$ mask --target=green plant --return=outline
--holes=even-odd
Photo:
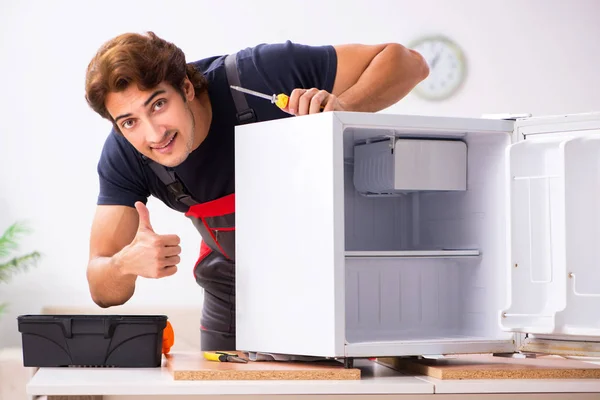
[[[19,242],[22,237],[31,231],[25,223],[19,221],[9,226],[0,238],[0,283],[8,283],[15,274],[19,272],[23,272],[36,265],[41,256],[38,251],[34,251],[27,254],[14,256],[19,247]],[[8,303],[0,304],[0,315],[5,311]]]

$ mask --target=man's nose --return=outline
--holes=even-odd
[[[166,127],[163,125],[149,120],[149,133],[147,138],[148,142],[155,144],[160,143],[165,139],[167,131]]]

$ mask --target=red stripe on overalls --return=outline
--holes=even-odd
[[[186,213],[186,216],[191,216],[203,219],[203,218],[221,216],[235,212],[235,193],[234,193],[218,199],[204,203],[194,205],[190,207]]]
[[[214,217],[226,215],[235,212],[235,193],[234,193],[218,199],[203,203],[193,205],[188,210],[185,215],[189,217],[191,216],[200,219],[223,255],[227,256],[222,248],[219,244],[205,220],[206,217]],[[200,252],[199,257],[196,263],[196,267],[201,263],[203,259],[211,253],[212,250],[202,239],[200,247]],[[221,229],[222,230],[235,230],[234,226],[233,228]],[[195,267],[193,272],[195,276]]]

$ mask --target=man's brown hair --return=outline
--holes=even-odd
[[[183,87],[184,80],[187,75],[195,89],[196,98],[206,89],[207,82],[204,76],[191,65],[187,64],[183,51],[172,43],[160,38],[151,31],[145,34],[127,33],[118,36],[105,43],[98,51],[88,66],[86,75],[85,96],[90,107],[100,115],[114,123],[105,105],[106,96],[110,92],[117,92],[126,90],[130,84],[136,84],[140,90],[150,90],[164,81],[173,86],[184,98]]]

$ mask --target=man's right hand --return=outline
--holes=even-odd
[[[176,235],[160,235],[154,232],[150,222],[149,213],[147,208],[143,203],[138,201],[135,206],[139,216],[139,225],[135,237],[131,243],[123,248],[118,257],[118,264],[121,268],[121,273],[129,275],[135,275],[147,278],[161,278],[172,275],[177,271],[177,265],[180,261],[181,246],[179,246],[180,242],[180,238]]]

